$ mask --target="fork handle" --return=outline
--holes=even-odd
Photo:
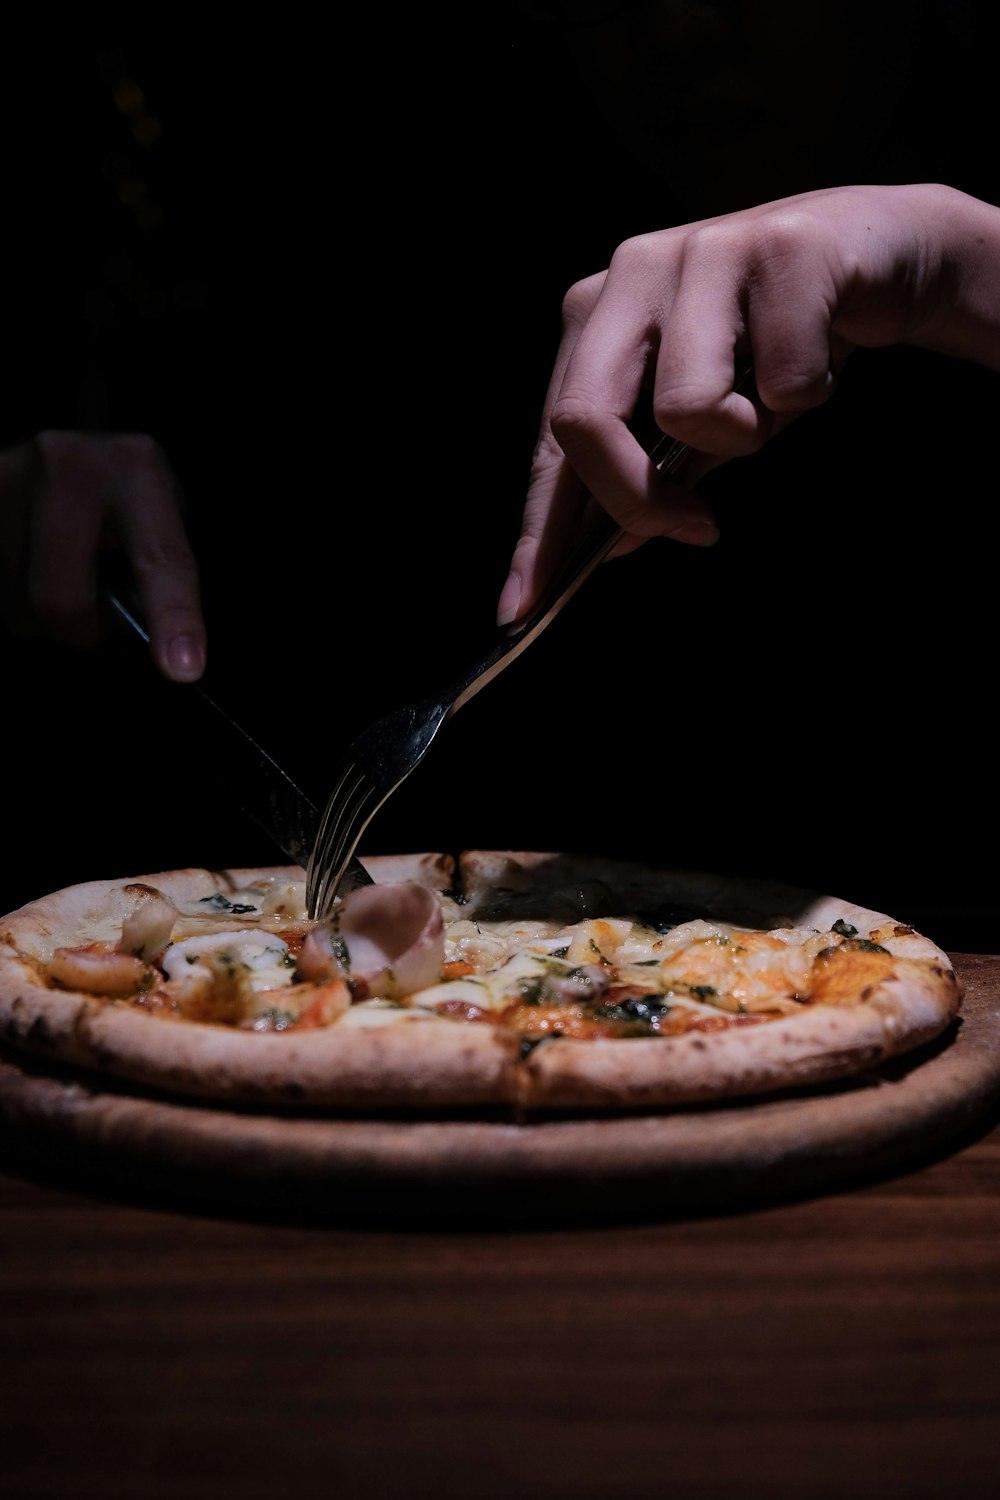
[[[448,717],[497,676],[499,672],[524,651],[546,627],[624,535],[624,531],[606,512],[602,512],[588,534],[564,561],[536,606],[526,619],[504,629],[494,644],[459,681],[458,692],[451,688],[452,700]]]
[[[450,693],[451,705],[444,717],[448,717],[491,681],[513,660],[534,641],[623,537],[626,532],[603,509],[588,533],[562,563],[537,604],[525,620],[505,629],[493,646],[459,682],[457,692],[453,684]],[[674,474],[692,450],[686,444],[661,435],[647,452],[660,474]]]
[[[533,642],[626,533],[603,509],[590,531],[561,565],[536,606],[525,620],[507,628],[494,645],[458,683],[457,693],[452,687],[450,705],[444,714],[442,722],[497,676],[499,672]],[[694,451],[688,444],[659,433],[645,450],[659,473],[674,476]],[[737,361],[733,390],[739,392],[753,391],[753,366],[748,356]]]

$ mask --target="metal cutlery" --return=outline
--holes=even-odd
[[[203,720],[225,767],[225,786],[228,795],[290,861],[305,868],[309,861],[319,821],[317,806],[270,754],[199,681],[189,685],[164,685],[164,689],[184,694],[187,700],[205,710]],[[148,645],[149,635],[137,606],[130,600],[127,605],[121,596],[125,589],[116,592],[106,586],[101,593],[117,620],[129,628],[137,638]],[[373,881],[361,863],[352,857],[344,870],[342,892]]]
[[[625,533],[606,512],[602,512],[589,533],[563,563],[531,615],[517,624],[502,630],[483,655],[462,674],[433,695],[394,710],[363,730],[351,743],[335,771],[332,790],[321,817],[308,865],[306,899],[311,918],[327,916],[344,886],[358,842],[376,812],[420,764],[439,730],[458,710],[518,657],[546,628]],[[674,474],[691,451],[688,445],[663,436],[647,451],[660,473]]]

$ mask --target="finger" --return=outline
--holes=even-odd
[[[587,491],[552,434],[549,415],[560,390],[568,361],[599,295],[605,278],[604,272],[573,285],[564,299],[562,310],[562,335],[544,401],[538,440],[535,447],[520,534],[498,604],[497,623],[502,626],[524,616],[534,606],[577,532],[587,498]]]
[[[125,547],[150,633],[150,651],[159,669],[168,677],[187,682],[202,674],[205,656],[205,631],[200,605],[197,568],[183,525],[180,491],[164,452],[154,440],[143,435],[46,432],[36,437],[29,589],[30,604],[51,637],[69,646],[92,647],[103,637],[103,623],[98,607],[98,554],[111,543]]]
[[[28,491],[28,544],[27,605],[50,637],[64,645],[83,649],[97,645],[102,633],[97,606],[97,558],[107,501],[107,479],[96,442],[88,434],[50,431],[39,433],[31,445],[25,481]]]
[[[520,536],[514,550],[508,575],[498,603],[497,622],[501,626],[511,623],[527,614],[540,597],[562,558],[569,550],[587,500],[586,490],[551,437],[541,442],[536,452]]]
[[[844,341],[836,340],[831,329],[838,301],[837,273],[831,254],[829,221],[820,222],[808,206],[783,207],[762,217],[760,238],[749,268],[748,325],[754,352],[755,379],[761,400],[775,414],[798,414],[824,403],[835,390],[836,370],[844,361]]]
[[[205,671],[206,631],[201,606],[198,566],[184,525],[182,499],[178,481],[161,448],[152,440],[140,435],[122,435],[113,439],[113,505],[123,543],[131,565],[150,636],[150,650],[160,671],[175,681],[194,681]]]
[[[835,299],[831,289],[822,287],[819,271],[800,260],[781,267],[781,274],[769,275],[757,288],[748,307],[748,322],[754,353],[755,382],[760,400],[776,416],[795,416],[822,404],[834,393],[837,370],[844,364],[844,341],[833,339],[831,310]]]
[[[755,452],[771,433],[771,415],[738,378],[753,351],[747,332],[741,255],[748,231],[742,218],[737,224],[712,220],[689,229],[679,256],[676,287],[670,307],[664,311],[654,381],[653,406],[658,429],[719,462]]]
[[[757,450],[785,420],[825,401],[832,392],[831,311],[837,301],[825,237],[810,211],[777,203],[733,219],[702,225],[685,244],[684,272],[665,335],[657,372],[655,403],[659,421],[698,449],[729,458]],[[742,349],[752,356],[755,395],[748,397],[733,389],[734,358]]]
[[[568,461],[590,492],[624,529],[639,537],[662,535],[708,545],[718,536],[710,509],[694,494],[660,476],[630,425],[640,410],[646,373],[659,345],[661,308],[671,302],[673,270],[670,247],[663,236],[648,236],[628,243],[616,252],[599,299],[569,358],[561,386],[551,411],[551,428]]]

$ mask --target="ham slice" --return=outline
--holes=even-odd
[[[348,979],[355,1001],[376,997],[399,1000],[440,980],[444,958],[444,931],[440,899],[434,891],[414,882],[395,882],[362,887],[349,894],[327,919],[317,924],[305,938],[298,959],[299,972],[308,980],[325,980],[341,975]]]

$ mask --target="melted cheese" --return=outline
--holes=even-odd
[[[244,927],[249,923],[267,921],[269,926],[301,925],[306,919],[305,886],[304,881],[275,880],[265,881],[233,891],[219,891],[207,897],[178,904],[178,917],[174,938],[214,933],[227,926]]]
[[[532,1032],[534,1014],[539,1027],[558,1030],[560,1013],[584,1027],[615,1025],[676,1030],[675,1022],[730,1024],[735,1017],[764,1018],[796,1011],[833,988],[837,974],[861,971],[863,954],[874,974],[887,968],[867,960],[874,953],[910,953],[909,930],[886,925],[868,939],[842,924],[829,931],[787,927],[768,932],[697,917],[664,931],[633,918],[587,917],[576,921],[470,918],[449,896],[441,896],[445,966],[439,981],[399,998],[348,991],[341,980],[341,998],[329,1004],[323,1024],[381,1027],[431,1019],[466,1020],[489,1019]],[[303,983],[293,956],[312,924],[305,915],[305,883],[276,878],[180,905],[174,931],[161,960],[165,1000],[180,991],[219,999],[218,1015],[229,1024],[261,1025],[260,1016],[287,1012],[289,1026],[310,1013],[315,1026],[316,987]],[[837,969],[830,970],[829,952],[844,946]],[[840,986],[855,994],[846,978]]]
[[[295,977],[294,964],[290,961],[288,944],[269,932],[242,930],[194,936],[171,944],[163,956],[162,967],[170,980],[179,980],[190,974],[193,967],[203,967],[214,973],[226,969],[238,974],[251,990],[270,990],[291,985]]]

